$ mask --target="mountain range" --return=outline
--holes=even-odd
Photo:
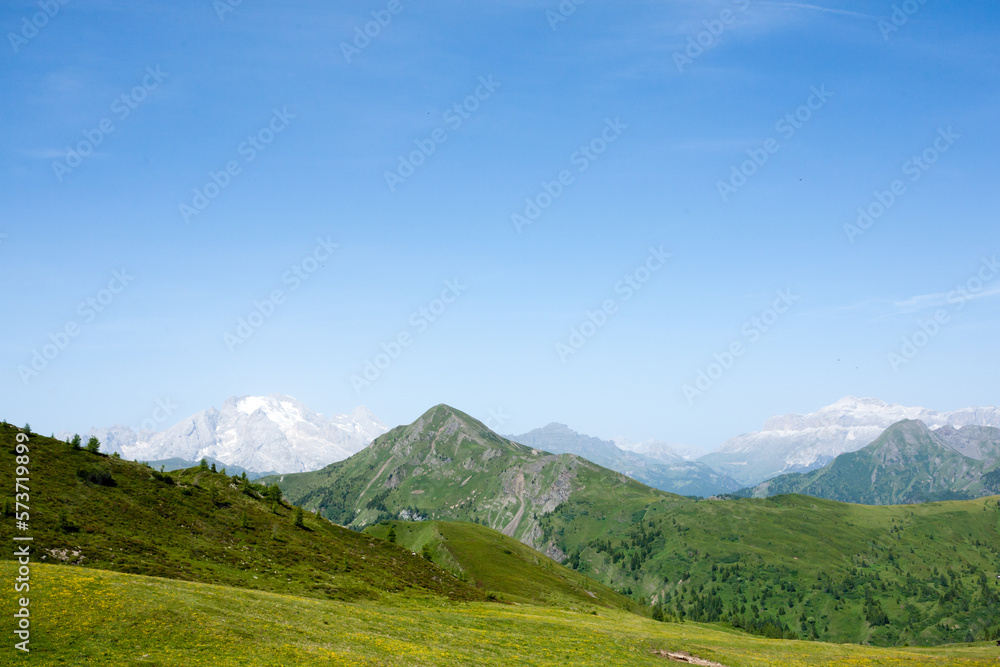
[[[738,494],[753,497],[765,497],[788,493],[795,493],[847,502],[875,505],[905,504],[941,500],[967,499],[1000,493],[1000,429],[970,425],[959,429],[946,425],[933,431],[920,420],[904,420],[891,426],[872,443],[856,452],[842,454],[822,468],[806,473],[791,473],[774,478]]]
[[[448,536],[433,537],[435,522],[460,521],[485,524],[635,600],[646,601],[672,617],[730,625],[763,635],[881,644],[921,644],[968,641],[992,631],[1000,601],[986,574],[996,569],[997,498],[884,507],[850,504],[800,495],[757,498],[695,500],[657,490],[573,454],[555,454],[501,437],[467,414],[439,404],[412,423],[392,429],[356,455],[318,471],[263,478],[263,483],[277,483],[289,500],[339,524],[416,545],[409,530],[445,544]],[[960,431],[951,438],[966,452],[989,452],[990,444]]]
[[[135,430],[122,425],[92,429],[83,437],[95,436],[101,441],[103,453],[117,453],[127,459],[150,461],[180,460],[176,467],[185,462],[195,462],[204,458],[254,473],[285,473],[315,470],[356,453],[388,429],[366,407],[359,407],[349,414],[326,417],[311,410],[299,400],[280,394],[266,396],[238,396],[227,399],[220,409],[210,408],[197,413],[163,431]],[[63,439],[70,434],[64,433],[58,436]]]
[[[718,450],[695,459],[692,448],[658,441],[633,442],[621,437],[608,441],[578,433],[564,425],[554,424],[509,438],[555,454],[574,454],[663,490],[684,495],[710,496],[750,487],[783,474],[819,469],[843,453],[856,451],[875,441],[890,425],[905,419],[920,419],[930,428],[979,426],[1000,428],[1000,407],[972,408],[946,412],[892,405],[878,399],[847,397],[807,415],[791,414],[769,418],[761,431],[744,434],[726,441]],[[219,409],[204,410],[163,431],[136,431],[123,425],[92,429],[85,436],[95,435],[102,443],[102,450],[133,459],[167,464],[168,468],[182,468],[204,458],[241,473],[245,469],[251,476],[313,471],[357,453],[388,429],[367,408],[359,407],[349,414],[324,417],[293,398],[275,393],[269,396],[241,396],[228,398]]]
[[[686,460],[666,446],[645,449],[655,454],[649,455],[620,448],[615,442],[577,433],[564,424],[552,423],[544,427],[516,436],[507,436],[513,441],[556,454],[573,454],[637,480],[651,487],[677,494],[706,497],[736,491],[742,486],[726,475],[715,471],[703,463]]]
[[[396,427],[373,441],[371,445],[355,455],[317,471],[262,479],[266,483],[277,482],[292,501],[341,525],[358,529],[387,520],[458,520],[484,524],[560,560],[565,558],[543,526],[543,517],[567,502],[585,503],[607,520],[620,513],[623,499],[633,499],[641,505],[674,495],[663,493],[573,454],[554,454],[503,438],[469,415],[443,404],[428,410],[412,424]]]
[[[891,425],[902,420],[920,420],[933,429],[946,426],[959,427],[971,425],[1000,427],[1000,407],[968,408],[947,413],[890,404],[877,399],[848,396],[809,415],[789,414],[768,419],[761,431],[744,434],[728,440],[717,450],[697,459],[718,471],[725,473],[745,485],[751,486],[785,473],[804,472],[823,466],[840,454],[856,451],[873,442]]]

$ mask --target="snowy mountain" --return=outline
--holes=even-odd
[[[922,408],[889,404],[877,399],[848,396],[809,415],[789,414],[768,419],[761,431],[744,434],[728,440],[716,451],[697,459],[747,485],[754,485],[781,474],[807,471],[824,466],[840,454],[858,451],[874,441],[892,424],[905,420],[921,420],[932,430],[946,426],[959,427],[970,425],[1000,427],[1000,407],[967,408],[949,412],[939,412]]]
[[[359,407],[349,414],[327,418],[311,410],[300,401],[285,395],[275,394],[265,397],[245,396],[228,398],[220,409],[211,408],[195,414],[162,432],[144,431],[137,433],[129,427],[118,425],[102,429],[92,429],[84,438],[94,435],[102,442],[102,453],[118,452],[124,458],[146,461],[173,459],[197,461],[205,457],[256,472],[292,473],[315,470],[355,454],[388,429],[365,407]]]

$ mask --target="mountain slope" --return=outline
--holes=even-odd
[[[106,453],[117,453],[128,459],[146,461],[178,458],[189,462],[208,458],[257,473],[278,473],[314,470],[354,454],[388,429],[363,406],[348,415],[337,415],[329,419],[311,410],[300,401],[279,393],[264,397],[245,396],[228,398],[220,409],[211,408],[195,414],[162,432],[142,431],[138,433],[127,427],[119,425],[103,429],[92,429],[84,438],[93,435],[102,442]]]
[[[671,496],[573,455],[555,455],[506,440],[463,412],[439,404],[411,424],[393,429],[354,456],[315,472],[281,476],[275,479],[290,499],[343,525],[360,528],[389,519],[443,519],[482,523],[558,559],[564,555],[549,548],[550,540],[542,535],[541,518],[564,502],[583,500],[597,505],[608,517],[643,507],[648,501]]]
[[[566,503],[544,519],[558,548],[570,554],[565,564],[637,599],[642,597],[687,620],[727,623],[772,637],[788,636],[879,645],[928,645],[1000,636],[1000,589],[995,578],[1000,569],[1000,498],[893,506],[854,505],[796,495],[784,495],[767,499],[653,501],[628,522],[611,522],[597,529],[583,506]]]
[[[395,428],[358,455],[317,472],[283,476],[282,486],[291,498],[359,528],[397,517],[485,522],[497,529],[515,525],[514,536],[558,561],[638,601],[654,602],[668,615],[707,622],[724,622],[772,637],[792,636],[885,645],[932,644],[970,640],[993,631],[1000,608],[1000,593],[991,582],[1000,565],[996,535],[1000,526],[997,499],[886,507],[852,505],[794,495],[765,499],[696,501],[652,489],[572,455],[552,455],[504,440],[465,414],[439,405],[409,426]]]
[[[993,643],[959,647],[882,649],[865,646],[767,640],[713,626],[655,622],[637,615],[602,609],[596,614],[532,607],[478,603],[446,605],[414,602],[401,605],[355,604],[63,566],[34,565],[32,571],[31,663],[51,665],[199,667],[295,665],[409,667],[507,667],[513,665],[595,667],[621,666],[660,667],[676,663],[664,660],[659,651],[683,651],[731,666],[778,667],[883,667],[903,665],[918,667],[983,667],[996,664]],[[16,577],[16,563],[0,560],[0,576],[9,582]],[[14,595],[3,596],[0,610],[10,619]]]
[[[575,454],[604,467],[622,473],[651,487],[678,494],[705,497],[734,491],[740,488],[740,484],[726,475],[716,472],[703,463],[685,460],[676,455],[668,462],[657,460],[639,453],[623,450],[613,442],[577,433],[565,425],[554,423],[518,436],[510,436],[511,440],[539,449],[558,454]],[[666,449],[658,451],[661,457],[666,455]]]
[[[764,497],[787,493],[797,493],[847,502],[876,505],[918,503],[927,501],[969,498],[1000,493],[1000,485],[994,486],[986,475],[1000,464],[1000,430],[986,427],[943,428],[932,432],[922,421],[908,420],[892,425],[872,443],[859,451],[840,455],[824,467],[805,474],[783,475],[740,493],[745,496]],[[975,454],[977,458],[966,456],[962,451]]]
[[[750,487],[783,473],[804,472],[821,467],[840,454],[856,451],[871,443],[889,426],[903,420],[920,420],[932,428],[950,425],[956,427],[971,425],[1000,427],[1000,407],[970,408],[945,413],[888,404],[877,399],[848,396],[809,415],[789,414],[768,419],[761,431],[741,435],[727,441],[715,452],[702,456],[698,460]]]
[[[594,580],[563,566],[525,545],[496,531],[474,523],[442,521],[408,522],[393,521],[369,526],[364,532],[385,539],[392,539],[398,544],[419,553],[426,548],[435,563],[480,589],[500,593],[503,600],[529,604],[578,608],[605,607],[648,614],[648,609],[610,589]]]
[[[377,599],[405,592],[467,600],[483,599],[483,594],[408,551],[306,514],[302,528],[293,524],[293,508],[261,494],[263,486],[197,468],[164,474],[141,464],[69,447],[65,442],[32,434],[27,443],[30,461],[30,534],[34,539],[34,562],[65,563],[93,568],[244,587],[305,596],[346,600]],[[0,467],[14,471],[17,428],[0,423]],[[9,541],[14,521],[4,519],[0,537]],[[7,549],[0,558],[13,559],[13,549]],[[13,490],[13,485],[3,494],[6,501]]]

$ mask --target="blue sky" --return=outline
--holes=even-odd
[[[584,2],[566,17],[554,1],[398,3],[133,2],[54,0],[46,18],[37,3],[10,1],[0,11],[3,33],[0,258],[5,316],[0,334],[0,416],[47,432],[144,421],[164,398],[179,406],[164,425],[238,394],[287,393],[328,414],[365,404],[389,424],[409,422],[435,403],[447,402],[514,434],[557,420],[592,435],[653,438],[711,448],[778,413],[811,411],[850,393],[939,409],[996,403],[1000,234],[997,222],[998,10],[992,3],[911,1],[894,22],[891,1],[820,4],[769,2]],[[874,214],[858,227],[859,207]]]

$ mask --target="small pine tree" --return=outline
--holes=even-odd
[[[99,453],[100,448],[100,444],[99,440],[95,436],[91,436],[88,440],[86,447],[87,451],[91,453],[95,454]]]
[[[210,470],[212,473],[216,473],[217,472],[216,468],[216,464],[213,462],[211,465]]]
[[[203,458],[202,458],[199,463],[199,467],[202,471],[206,471],[209,470],[209,467],[207,459]]]
[[[25,433],[30,435],[32,431],[31,432],[31,428],[30,423],[26,423],[23,429]]]
[[[430,549],[429,544],[425,543],[422,547],[421,552],[422,557],[429,561],[433,560],[432,559],[432,554]]]
[[[293,522],[295,527],[303,528],[304,526],[303,511],[301,507],[296,507],[294,514],[294,520]]]
[[[226,469],[223,467],[220,471],[220,472],[222,475],[226,475]]]
[[[74,434],[70,442],[71,447],[76,450],[80,450],[82,441],[80,434]]]
[[[391,526],[387,536],[387,540],[391,543],[396,543],[397,538],[394,526]]]
[[[280,503],[282,500],[282,492],[280,488],[276,483],[267,487],[266,497],[270,499],[275,503]]]
[[[660,621],[660,622],[664,621],[664,616],[660,605],[654,605],[652,613],[652,619],[655,621]]]

